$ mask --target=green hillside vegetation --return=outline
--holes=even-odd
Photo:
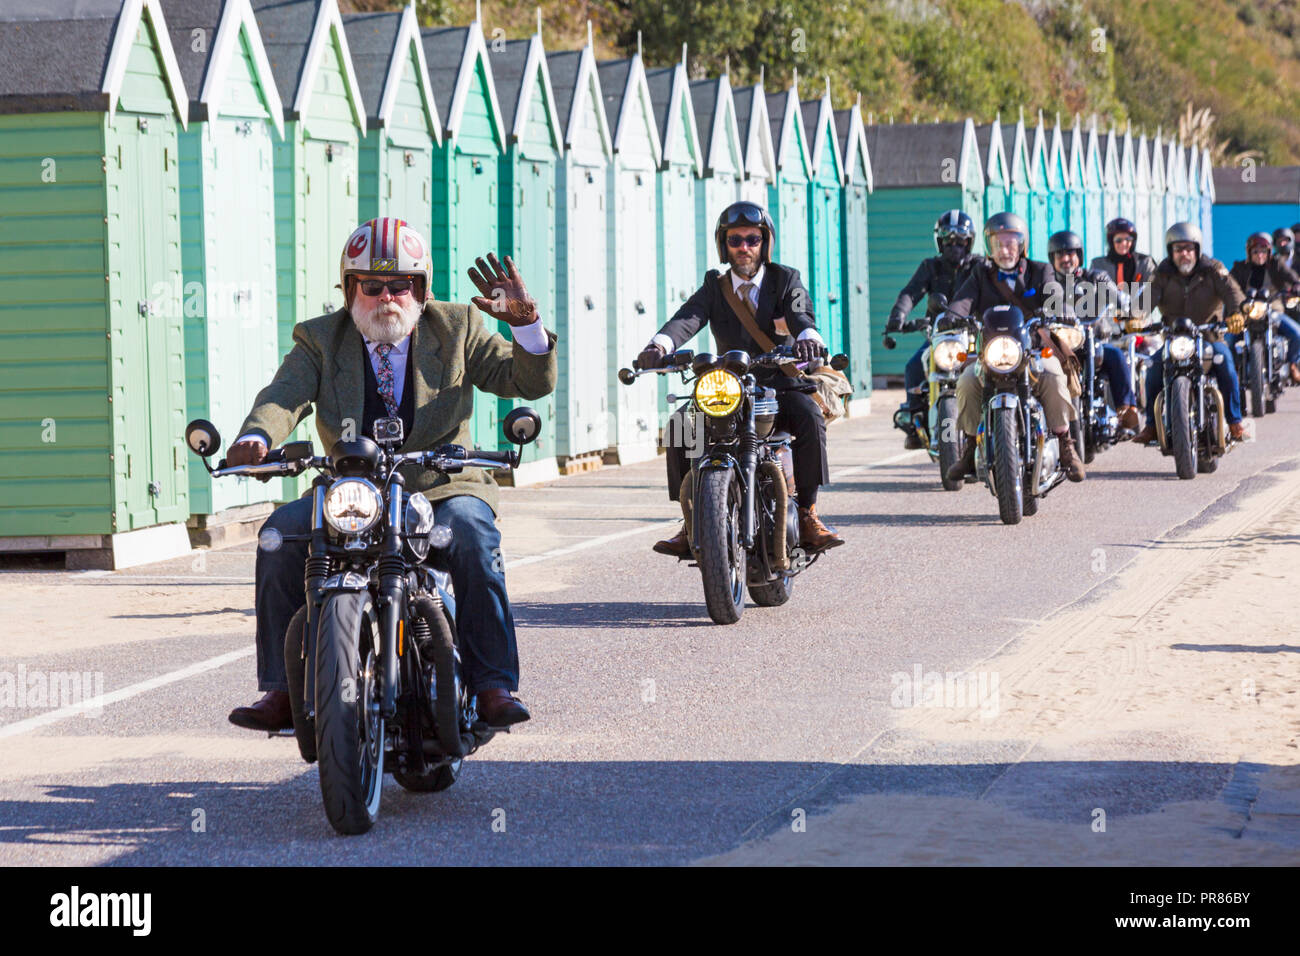
[[[548,50],[581,45],[587,18],[592,19],[600,58],[624,56],[635,49],[639,29],[648,66],[663,66],[680,59],[682,43],[689,43],[688,66],[693,77],[717,74],[729,62],[733,85],[753,83],[763,65],[769,90],[783,87],[797,69],[805,99],[817,94],[828,74],[835,104],[847,106],[860,92],[863,110],[880,121],[913,122],[1016,115],[1023,106],[1026,115],[1098,115],[1102,128],[1132,122],[1135,129],[1176,131],[1189,103],[1211,109],[1217,124],[1198,139],[1226,163],[1236,153],[1253,150],[1273,165],[1300,162],[1300,113],[1291,105],[1300,90],[1300,7],[1266,0],[1018,0],[790,0],[762,3],[709,0],[543,0],[539,3],[492,0],[482,3],[485,33],[501,28],[508,39],[533,33],[537,6],[541,7]],[[474,0],[418,0],[417,9],[424,25],[465,23],[474,17]],[[400,0],[342,0],[346,9],[400,8]]]

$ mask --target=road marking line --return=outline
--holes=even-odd
[[[831,475],[832,483],[860,472],[901,461],[917,455],[928,454],[924,449],[916,449],[907,451],[879,461],[848,468]]]
[[[507,561],[504,566],[507,570],[567,555],[652,530],[663,530],[677,525],[678,519],[639,525],[625,530],[586,540],[575,545],[554,549],[538,554]]]
[[[0,725],[0,739],[15,736],[72,717],[90,710],[99,710],[106,706],[219,667],[231,662],[254,655],[256,647],[248,647],[195,663],[183,668],[139,682],[81,703],[64,707],[12,723]]]

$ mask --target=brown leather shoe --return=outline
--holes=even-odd
[[[1231,440],[1236,441],[1244,441],[1244,425],[1239,422],[1237,423],[1230,423],[1228,427]]]
[[[951,465],[948,470],[946,476],[948,480],[953,482],[963,480],[966,476],[975,474],[976,468],[975,458],[976,454],[976,436],[965,435],[965,440],[962,457]]]
[[[495,688],[482,691],[477,694],[477,711],[479,716],[488,726],[496,728],[504,727],[530,720],[530,714],[523,704],[506,689]]]
[[[915,450],[922,449],[926,447],[924,442],[916,432],[907,432],[904,443],[904,449],[909,450]]]
[[[1139,415],[1136,407],[1129,405],[1120,407],[1118,414],[1118,426],[1120,430],[1131,432],[1136,432],[1139,428],[1141,424]]]
[[[669,555],[681,559],[691,558],[691,553],[685,523],[681,527],[676,534],[669,538],[658,541],[653,545],[653,550],[658,553]]]
[[[1066,469],[1068,479],[1073,482],[1082,482],[1086,477],[1086,469],[1069,433],[1057,436],[1059,441],[1061,465]]]
[[[825,526],[817,515],[814,504],[806,509],[798,508],[800,539],[800,543],[809,553],[815,553],[842,545],[845,541]]]
[[[1143,429],[1133,436],[1132,441],[1141,445],[1145,445],[1157,440],[1158,436],[1154,423],[1148,423]]]
[[[1300,384],[1300,366],[1295,363],[1291,363],[1289,367],[1290,379],[1293,384]]]
[[[271,733],[283,730],[293,730],[293,725],[288,692],[272,690],[267,692],[260,700],[250,706],[236,708],[230,712],[228,719],[232,724],[243,728]]]

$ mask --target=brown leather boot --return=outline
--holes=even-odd
[[[815,504],[807,508],[798,508],[800,536],[800,543],[810,554],[836,547],[844,543],[843,539],[827,528],[816,514]]]
[[[489,689],[478,692],[476,705],[479,716],[489,727],[500,728],[530,720],[530,714],[521,702],[506,689]]]
[[[976,437],[966,434],[963,456],[948,469],[946,477],[950,481],[956,481],[963,480],[967,475],[975,475]]]
[[[1295,363],[1291,363],[1289,367],[1290,379],[1293,384],[1300,384],[1300,367]]]
[[[655,552],[683,559],[691,557],[691,553],[685,522],[673,536],[656,542],[652,547]]]
[[[1156,427],[1154,423],[1148,423],[1143,429],[1133,436],[1132,441],[1141,445],[1151,444],[1149,443],[1156,441],[1158,437]]]
[[[1073,482],[1082,482],[1086,477],[1086,470],[1079,454],[1068,431],[1063,434],[1058,434],[1061,464],[1066,469],[1068,479]]]
[[[1240,422],[1229,424],[1229,434],[1232,441],[1236,442],[1245,441],[1244,425]]]
[[[230,722],[238,727],[271,733],[283,730],[293,730],[292,717],[288,693],[284,691],[269,691],[258,701],[251,706],[234,708],[228,716]]]
[[[907,450],[918,450],[926,447],[925,444],[917,433],[913,431],[908,431],[906,435],[903,447]]]
[[[1129,405],[1120,407],[1118,414],[1118,426],[1121,431],[1135,432],[1140,428],[1140,418],[1137,409],[1133,406]]]

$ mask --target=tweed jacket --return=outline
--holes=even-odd
[[[538,399],[552,392],[557,384],[556,335],[548,331],[549,352],[535,355],[497,333],[489,334],[477,307],[429,300],[413,331],[411,364],[404,388],[414,388],[414,423],[399,452],[426,451],[448,442],[470,447],[470,426],[475,388],[506,398]],[[272,448],[284,441],[301,420],[314,412],[323,452],[327,455],[346,429],[359,436],[364,410],[364,363],[368,360],[362,336],[347,310],[340,310],[299,323],[293,330],[294,345],[270,383],[255,397],[254,406],[237,434],[259,433]],[[476,467],[450,477],[404,464],[401,469],[408,491],[421,491],[432,501],[465,494],[476,496],[496,510],[498,489],[490,474]]]

